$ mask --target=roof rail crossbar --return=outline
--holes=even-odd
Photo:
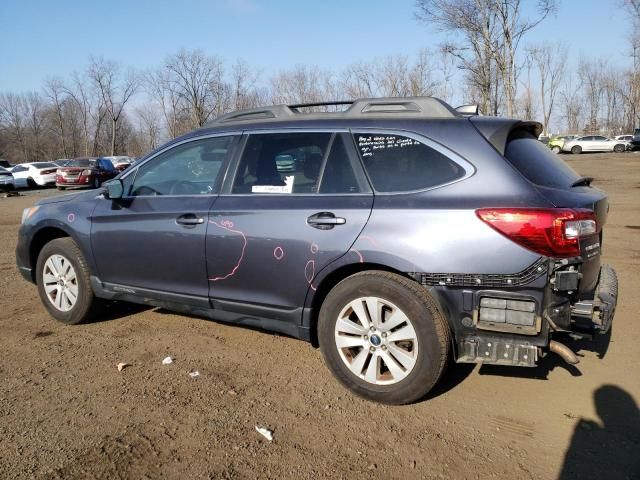
[[[263,120],[273,119],[281,117],[291,116],[295,113],[286,105],[276,105],[272,106],[234,111],[216,118],[213,120],[207,123],[207,125],[238,121]]]
[[[353,116],[381,114],[404,114],[434,118],[442,118],[455,117],[457,114],[452,108],[437,98],[431,97],[388,97],[386,98],[369,98],[359,99],[353,102],[352,106],[348,109],[347,113]]]
[[[411,118],[452,118],[477,114],[477,106],[465,106],[454,109],[441,100],[434,97],[417,96],[410,97],[364,98],[353,100],[305,103],[286,105],[282,104],[241,110],[225,114],[207,123],[205,127],[234,122],[287,119],[304,114],[305,118],[313,118],[318,112],[309,113],[298,111],[302,108],[345,105],[350,105],[345,111],[321,113],[324,115],[333,115],[346,118],[369,117],[380,115],[405,115]]]

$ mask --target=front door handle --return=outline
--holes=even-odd
[[[319,212],[307,218],[307,223],[311,226],[318,229],[325,230],[331,229],[338,225],[343,225],[346,223],[346,219],[342,217],[337,217],[331,212]]]
[[[204,218],[196,216],[195,214],[190,213],[188,214],[184,214],[176,218],[176,224],[183,226],[187,228],[193,228],[198,225],[204,223]]]

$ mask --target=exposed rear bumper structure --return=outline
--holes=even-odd
[[[600,270],[598,282],[593,299],[579,301],[572,305],[571,311],[572,317],[578,321],[585,319],[591,322],[594,329],[603,335],[608,332],[611,326],[617,304],[618,290],[618,281],[616,271],[609,265],[603,265]]]
[[[465,291],[473,305],[472,316],[462,320],[466,327],[475,327],[475,331],[458,337],[456,361],[462,363],[481,363],[516,366],[535,367],[539,358],[550,352],[555,353],[570,364],[578,364],[578,359],[572,351],[553,337],[553,333],[567,333],[592,339],[594,333],[605,334],[610,330],[616,308],[618,293],[618,279],[615,271],[610,265],[603,265],[600,269],[597,285],[590,296],[571,303],[567,299],[561,304],[549,304],[540,297],[536,300],[534,296],[527,298],[523,292],[488,290]],[[538,279],[543,282],[554,280],[553,285],[558,281],[557,275],[551,274]]]

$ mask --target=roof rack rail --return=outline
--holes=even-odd
[[[422,96],[424,97],[400,97],[366,98],[338,101],[305,103],[286,105],[275,105],[235,111],[221,116],[207,123],[205,127],[216,125],[223,123],[291,118],[296,116],[331,115],[346,118],[363,117],[392,114],[405,115],[412,117],[431,118],[452,118],[477,114],[477,105],[475,109],[476,113],[472,113],[470,106],[464,106],[454,109],[439,98]],[[336,105],[351,105],[346,110],[337,112],[316,112],[308,113],[300,111],[300,108]]]
[[[291,109],[296,109],[308,107],[328,106],[347,105],[351,105],[355,102],[352,100],[345,100],[341,101],[333,101],[323,102],[307,103],[295,104],[287,105]]]
[[[479,108],[477,104],[464,104],[466,105],[462,105],[455,108],[455,111],[464,116],[474,116],[479,115]]]

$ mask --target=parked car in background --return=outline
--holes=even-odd
[[[357,99],[345,112],[306,114],[298,109],[317,105],[281,105],[229,113],[161,147],[112,180],[101,190],[44,199],[25,210],[15,253],[23,278],[35,283],[44,306],[55,319],[71,325],[90,319],[104,299],[138,302],[242,325],[260,327],[318,343],[328,367],[340,382],[368,399],[395,404],[412,402],[423,397],[438,381],[448,361],[534,368],[542,356],[552,351],[573,365],[580,360],[562,341],[568,334],[585,340],[609,331],[617,301],[616,271],[601,262],[600,250],[609,207],[606,193],[590,185],[592,178],[580,176],[536,139],[543,126],[536,122],[468,115],[432,97]],[[284,156],[296,156],[293,166]],[[236,347],[251,352],[251,344]]]
[[[575,139],[579,137],[578,135],[563,135],[562,136],[558,136],[552,137],[549,141],[548,146],[555,154],[561,153],[565,142]]]
[[[86,187],[97,188],[105,181],[115,177],[118,173],[110,160],[103,158],[84,157],[75,159],[68,162],[65,166],[58,169],[55,182],[58,189],[63,190],[68,187]]]
[[[8,169],[12,168],[13,166],[7,160],[1,159],[0,160],[0,166],[5,168]]]
[[[16,189],[14,178],[10,170],[0,166],[0,191],[10,191]]]
[[[20,186],[26,186],[30,188],[34,188],[38,186],[46,186],[55,184],[56,178],[56,171],[58,167],[54,162],[32,162],[19,164],[12,167],[11,172],[15,180],[20,180]]]
[[[123,171],[133,164],[134,159],[128,156],[104,156],[100,158],[103,158],[109,160],[119,172]]]
[[[630,144],[630,150],[634,151],[632,150],[640,149],[640,128],[636,128],[631,141]]]
[[[626,145],[626,150],[630,150],[631,148],[631,142],[633,138],[633,134],[627,134],[623,135],[619,135],[614,137],[614,140],[616,140]]]
[[[585,152],[604,152],[613,151],[619,153],[626,151],[626,144],[622,142],[602,136],[583,136],[564,143],[562,151],[578,154]]]
[[[69,159],[58,159],[53,161],[58,167],[62,167],[64,166],[72,160]]]
[[[128,157],[116,157],[115,160],[111,160],[111,161],[118,172],[122,172],[128,168],[132,165],[134,161],[132,158]]]

